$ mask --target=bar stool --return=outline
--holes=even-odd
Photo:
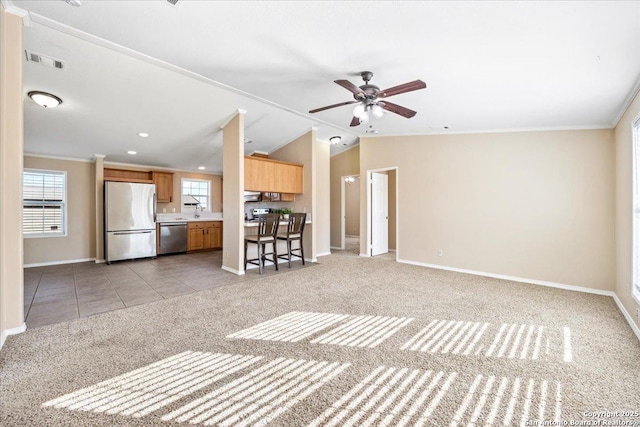
[[[291,268],[291,257],[294,256],[301,258],[303,266],[305,264],[303,242],[303,232],[306,220],[306,213],[293,213],[289,215],[289,222],[287,227],[286,234],[281,234],[277,235],[277,240],[286,240],[287,244],[287,255],[281,255],[277,258],[287,259],[288,261],[289,268]],[[292,241],[299,241],[299,248],[292,248]],[[300,255],[292,253],[295,251],[299,251]]]
[[[258,235],[246,236],[244,240],[244,269],[246,270],[247,264],[250,263],[259,267],[259,273],[262,274],[262,269],[265,263],[267,255],[273,255],[272,261],[275,265],[276,270],[278,270],[278,260],[276,244],[276,239],[279,223],[279,214],[266,214],[258,216]],[[249,242],[257,245],[257,258],[253,259],[247,259],[247,251]],[[267,243],[273,245],[273,252],[265,253]]]

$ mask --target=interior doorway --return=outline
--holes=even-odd
[[[341,249],[346,250],[353,250],[357,247],[359,252],[360,230],[360,175],[350,175],[341,177]]]
[[[397,167],[391,167],[367,171],[367,221],[366,228],[367,232],[364,256],[373,256],[386,254],[390,252],[396,252],[395,258],[398,259],[397,222],[398,211],[397,188],[398,184],[397,173]]]

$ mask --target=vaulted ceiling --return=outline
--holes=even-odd
[[[108,160],[193,170],[202,165],[212,172],[221,172],[221,138],[219,126],[239,108],[246,110],[246,151],[271,151],[316,126],[321,141],[340,134],[343,143],[332,148],[333,153],[357,143],[358,135],[391,135],[545,129],[612,128],[637,87],[640,73],[640,2],[438,2],[330,1],[256,2],[180,0],[174,7],[165,0],[133,1],[83,1],[79,8],[62,1],[2,1],[9,10],[26,11],[30,26],[24,28],[24,49],[64,61],[63,71],[26,61],[24,68],[25,99],[28,90],[44,90],[62,97],[65,104],[54,110],[45,110],[25,100],[25,151],[34,153],[87,158],[95,153],[106,154]],[[345,106],[309,115],[310,109],[353,99],[350,93],[332,81],[345,78],[360,86],[360,71],[374,71],[372,83],[384,88],[421,78],[428,88],[389,99],[419,113],[409,120],[390,112],[366,125],[350,128],[353,106]],[[149,132],[149,138],[138,138],[137,132]],[[137,150],[135,158],[126,154],[127,150]]]

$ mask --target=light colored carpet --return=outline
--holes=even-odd
[[[464,426],[469,425],[522,425],[531,420],[563,421],[596,420],[589,414],[600,411],[640,411],[640,345],[611,298],[399,264],[390,256],[368,259],[343,251],[321,259],[318,266],[255,281],[242,283],[31,330],[8,339],[0,354],[0,426],[136,426],[192,424],[207,425],[341,426],[390,425]],[[605,419],[640,422],[640,416]]]

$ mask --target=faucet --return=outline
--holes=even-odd
[[[203,212],[203,207],[198,204],[195,209],[194,214],[194,218],[200,218],[200,214],[198,212],[198,208],[200,208],[200,212]]]

